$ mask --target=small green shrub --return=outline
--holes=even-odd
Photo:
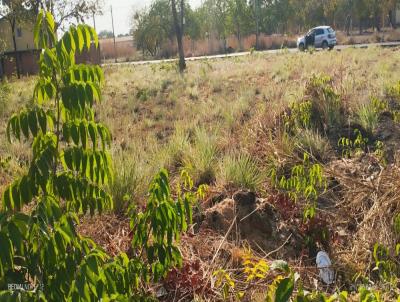
[[[329,132],[331,129],[344,124],[345,115],[343,113],[344,110],[342,106],[341,98],[335,91],[333,84],[333,80],[328,76],[321,76],[313,75],[306,85],[305,96],[312,104],[311,124],[318,129],[320,129],[325,132]]]
[[[296,133],[298,129],[306,129],[311,127],[312,109],[312,102],[307,100],[302,102],[295,102],[290,105],[290,114],[286,113],[284,114],[285,130],[289,133]]]
[[[132,206],[129,212],[132,235],[131,254],[121,253],[115,257],[109,255],[91,239],[80,235],[77,228],[79,216],[100,214],[106,209],[112,209],[113,200],[107,189],[114,179],[108,150],[112,141],[110,132],[106,126],[95,120],[94,104],[101,101],[101,87],[104,80],[102,68],[92,65],[77,65],[75,61],[76,54],[92,47],[93,43],[98,47],[98,38],[94,29],[86,25],[71,26],[60,39],[56,40],[55,21],[50,12],[40,11],[34,31],[36,47],[42,49],[39,62],[40,71],[33,95],[34,105],[14,114],[7,125],[8,141],[29,141],[32,148],[32,157],[29,162],[29,168],[4,189],[0,211],[0,301],[149,301],[147,289],[150,282],[158,283],[171,268],[182,265],[182,255],[177,246],[182,232],[186,231],[192,220],[192,205],[204,191],[195,193],[190,178],[179,179],[175,191],[171,190],[168,173],[163,169],[156,175],[151,183],[146,206],[140,210]],[[10,290],[9,284],[22,284],[35,291]],[[123,184],[129,177],[129,173],[123,173]],[[29,212],[24,209],[25,205],[29,205]]]
[[[338,145],[341,150],[342,156],[345,157],[349,158],[355,155],[362,154],[360,153],[366,152],[367,147],[368,143],[368,138],[363,137],[363,136],[359,129],[354,129],[354,133],[356,137],[353,141],[349,138],[345,137],[340,138],[338,142]]]
[[[150,97],[155,97],[157,94],[157,90],[153,88],[139,88],[136,94],[136,98],[143,102],[147,101]]]
[[[386,282],[393,285],[393,286],[397,286],[397,277],[400,272],[400,266],[396,260],[400,253],[396,249],[395,255],[391,255],[389,248],[381,244],[376,243],[374,246],[373,253],[373,257],[375,262],[375,266],[373,271],[377,272],[379,277],[381,281]]]
[[[296,202],[301,199],[306,202],[306,207],[304,211],[304,218],[306,219],[313,218],[316,213],[316,202],[319,196],[326,191],[327,185],[327,181],[323,173],[323,167],[319,164],[313,164],[310,160],[308,153],[304,153],[303,162],[295,166],[291,169],[290,176],[282,175],[278,175],[282,172],[275,170],[271,170],[271,176],[272,184],[279,190],[285,193]]]
[[[237,188],[246,189],[253,191],[256,191],[265,179],[264,178],[264,174],[258,167],[256,162],[247,154],[240,153],[238,154],[230,154],[224,157],[220,164],[220,170],[218,179],[221,183],[225,185],[229,185]]]
[[[387,164],[387,155],[385,149],[385,145],[381,140],[380,142],[379,140],[375,142],[374,149],[374,153],[377,158],[378,158],[382,165],[383,164],[385,167]]]

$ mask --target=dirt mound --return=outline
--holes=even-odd
[[[232,198],[228,198],[213,206],[205,211],[204,218],[200,228],[202,230],[211,229],[223,235],[228,234],[227,239],[239,243],[246,241],[254,248],[267,253],[278,250],[282,245],[288,245],[279,251],[287,257],[296,255],[296,243],[293,235],[293,230],[287,225],[283,224],[280,215],[275,209],[267,200],[257,198],[254,193],[240,191],[234,194]]]

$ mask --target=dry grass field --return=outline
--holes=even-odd
[[[200,296],[197,301],[214,301],[222,299],[223,295],[212,283],[212,271],[223,267],[236,283],[236,289],[230,288],[228,300],[235,301],[235,290],[245,290],[245,301],[260,301],[269,279],[243,284],[242,262],[250,253],[254,259],[284,259],[301,275],[306,288],[313,291],[318,272],[315,267],[316,252],[322,249],[331,255],[337,275],[335,286],[325,287],[326,292],[342,289],[350,290],[366,278],[386,285],[388,301],[396,290],[374,272],[373,248],[377,242],[393,251],[399,238],[397,222],[400,212],[400,158],[398,152],[400,144],[400,53],[398,49],[371,48],[291,54],[283,51],[275,55],[254,53],[246,57],[190,62],[184,75],[180,75],[174,64],[104,67],[106,83],[103,92],[103,102],[96,108],[97,118],[108,125],[113,135],[114,183],[110,188],[116,205],[114,212],[96,218],[82,217],[81,232],[90,235],[112,253],[129,249],[129,224],[123,212],[129,204],[143,205],[150,179],[164,166],[175,180],[184,170],[193,178],[195,186],[208,184],[206,198],[195,206],[194,225],[191,231],[182,238],[181,247],[186,268],[199,283],[188,285],[184,282],[187,275],[178,270],[168,277],[163,285],[165,301],[188,301]],[[6,138],[7,118],[21,107],[30,106],[34,79],[27,78],[22,81],[11,80],[3,85],[0,93],[0,193],[13,176],[22,172],[30,155],[26,144],[10,145]],[[301,167],[301,172],[293,172],[293,167]],[[167,280],[174,277],[174,286]],[[297,181],[295,186],[290,186],[290,181]]]

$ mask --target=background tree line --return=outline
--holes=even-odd
[[[258,46],[258,38],[261,33],[268,34],[295,34],[317,25],[326,24],[338,29],[345,31],[349,34],[354,29],[361,33],[368,28],[380,31],[383,26],[396,27],[396,7],[400,0],[205,0],[200,6],[194,9],[185,1],[183,10],[184,14],[183,29],[184,35],[193,40],[204,39],[212,36],[223,42],[225,52],[227,48],[227,38],[232,35],[236,37],[241,48],[242,37],[255,33],[257,38],[256,47]],[[144,9],[135,13],[133,17],[133,32],[137,48],[153,56],[157,55],[163,44],[169,40],[172,44],[175,34],[170,0],[154,0],[151,5]]]

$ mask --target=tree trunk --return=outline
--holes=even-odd
[[[179,56],[179,68],[180,72],[182,72],[186,69],[186,65],[183,47],[181,26],[180,28],[176,7],[176,2],[175,0],[171,0],[172,13],[173,15],[175,31],[177,39]],[[183,7],[180,8],[183,9]]]
[[[241,24],[237,23],[237,37],[239,46],[239,50],[241,51],[243,47],[242,48],[241,34],[240,25]]]
[[[5,77],[4,64],[4,60],[2,56],[0,56],[0,79],[3,83]]]
[[[222,38],[223,42],[224,53],[228,52],[227,51],[227,40],[225,34]]]
[[[350,34],[351,18],[351,17],[349,14],[346,19],[346,23],[345,28],[346,26],[346,33],[348,37]]]
[[[376,11],[374,14],[374,19],[375,27],[378,33],[379,32],[381,31],[379,14]]]
[[[389,22],[390,26],[394,29],[396,29],[396,22],[394,14],[395,16],[395,14],[393,10],[389,10],[388,15]]]
[[[259,44],[259,38],[260,34],[259,27],[259,9],[258,0],[254,0],[254,7],[256,23],[256,43],[255,47],[257,51],[258,50],[260,49]]]
[[[21,77],[20,64],[19,56],[17,51],[17,47],[15,33],[15,22],[16,24],[15,20],[13,20],[11,25],[12,33],[13,42],[14,52],[14,56],[16,64],[16,70],[18,79],[22,78]]]

